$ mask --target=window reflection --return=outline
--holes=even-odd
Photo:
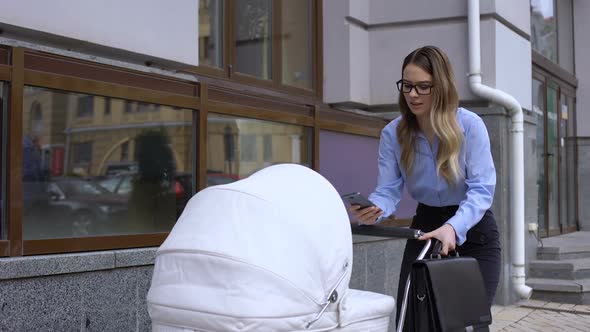
[[[193,193],[192,182],[192,110],[185,109],[175,110],[171,107],[25,86],[23,114],[23,238],[36,239],[93,236],[116,234],[132,234],[169,231]],[[106,112],[90,112],[82,107],[110,111]],[[44,122],[42,127],[35,126],[36,120]],[[35,114],[40,108],[41,116]]]
[[[546,57],[555,62],[557,62],[557,39],[556,22],[554,4],[554,0],[531,0],[531,40],[533,48]]]
[[[272,79],[271,67],[272,45],[271,39],[272,31],[272,0],[241,0],[235,2],[235,53],[236,71],[264,79]]]
[[[223,67],[223,24],[224,0],[200,0],[199,7],[199,64],[217,67]]]
[[[312,22],[312,5],[311,0],[283,0],[281,3],[281,17],[282,79],[283,83],[289,85],[307,89],[312,89]]]
[[[285,163],[295,163],[311,167],[311,128],[288,124],[209,113],[208,118],[208,135],[207,139],[208,145],[207,168],[207,186],[230,183],[246,177],[263,168],[274,164]]]

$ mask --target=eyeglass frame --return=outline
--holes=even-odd
[[[432,84],[428,85],[428,89],[429,87],[428,93],[420,93],[418,90],[418,86],[422,84],[416,84],[404,83],[404,79],[399,79],[396,83],[397,88],[399,92],[406,93],[408,94],[411,93],[412,89],[415,90],[418,95],[428,95],[432,94],[432,90],[433,86]],[[406,85],[410,86],[410,87],[409,91],[405,92],[403,90],[401,86]]]

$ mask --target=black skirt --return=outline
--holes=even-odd
[[[479,264],[485,284],[488,300],[488,304],[491,308],[499,281],[501,265],[501,249],[498,228],[493,214],[489,209],[479,222],[470,229],[467,234],[466,241],[460,246],[456,247],[457,252],[462,256],[475,258]],[[459,206],[432,207],[419,203],[411,227],[417,229],[421,230],[426,233],[437,229],[454,216]],[[407,240],[401,267],[397,296],[397,309],[396,321],[399,321],[399,314],[403,298],[405,285],[410,271],[412,262],[415,261],[424,245],[424,241],[414,240]]]

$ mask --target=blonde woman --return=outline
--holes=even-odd
[[[377,206],[362,209],[352,205],[351,210],[359,223],[372,224],[394,213],[399,203],[404,185],[413,198],[419,202],[411,227],[427,232],[420,240],[435,238],[442,242],[442,255],[447,255],[449,251],[456,250],[463,256],[471,256],[478,260],[486,286],[489,306],[493,301],[498,283],[501,263],[499,236],[494,216],[489,209],[492,203],[496,182],[495,168],[491,154],[489,138],[485,125],[479,116],[458,106],[458,97],[451,65],[446,55],[437,47],[425,46],[410,53],[404,60],[402,68],[402,78],[396,83],[400,94],[398,103],[402,115],[390,122],[382,131],[380,142],[378,164],[379,175],[376,189],[368,198]],[[398,287],[398,317],[404,288],[411,264],[416,259],[423,244],[416,240],[408,240],[405,248]]]

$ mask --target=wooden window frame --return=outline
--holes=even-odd
[[[5,88],[8,89],[11,79],[12,70],[8,64],[9,62],[9,49],[1,47],[0,50],[0,84],[4,84]],[[0,257],[5,257],[10,255],[10,241],[0,237]],[[4,113],[0,114],[0,135],[4,135],[3,131],[4,129]],[[3,198],[4,204],[0,209],[4,215],[0,216],[2,219],[8,215],[5,210],[8,206],[5,198]],[[4,156],[5,151],[0,150],[2,154],[0,154],[0,162],[3,162],[2,167],[4,168],[8,165],[4,159],[5,155]],[[9,145],[4,143],[4,136],[0,137],[0,142],[2,146],[1,150]],[[0,220],[0,227],[9,227],[8,222],[4,223],[4,220]],[[7,236],[7,230],[0,233],[3,236]],[[2,178],[0,182],[1,183],[6,179]],[[8,112],[8,109],[1,111],[3,112]],[[3,192],[3,194],[8,194],[8,192]],[[10,101],[7,101],[7,106]]]
[[[209,112],[304,126],[312,129],[312,167],[319,172],[319,134],[321,129],[378,138],[387,121],[377,118],[329,109],[329,105],[323,104],[317,96],[307,96],[249,85],[229,80],[198,75],[199,82],[187,81],[115,67],[17,47],[11,48],[0,47],[0,80],[5,81],[9,87],[7,138],[6,164],[7,168],[6,191],[6,214],[7,240],[0,240],[0,256],[16,256],[159,246],[169,233],[158,233],[33,240],[24,240],[22,232],[22,174],[23,96],[25,85],[134,101],[192,109],[194,136],[193,184],[196,191],[203,189],[206,183],[207,118]]]
[[[25,86],[31,86],[148,103],[190,109],[196,113],[201,105],[198,83],[181,81],[155,75],[151,75],[70,58],[17,48],[13,48],[11,54],[9,127],[7,193],[8,241],[0,241],[0,256],[15,256],[84,251],[143,247],[160,245],[169,233],[152,233],[140,234],[33,240],[24,240],[22,234],[22,115],[23,93]],[[5,71],[0,65],[0,78],[6,78]],[[195,151],[194,159],[199,158]]]
[[[274,90],[296,95],[315,97],[321,100],[323,96],[323,47],[322,26],[323,22],[322,13],[322,0],[311,0],[312,15],[310,19],[312,27],[310,44],[312,48],[311,64],[312,78],[312,88],[308,89],[291,86],[282,83],[282,47],[280,43],[281,29],[281,12],[282,0],[272,0],[272,30],[270,38],[272,43],[271,57],[272,61],[271,68],[271,79],[266,80],[235,71],[235,19],[233,15],[236,0],[225,0],[223,8],[223,68],[204,65],[186,67],[186,71],[232,81]]]

